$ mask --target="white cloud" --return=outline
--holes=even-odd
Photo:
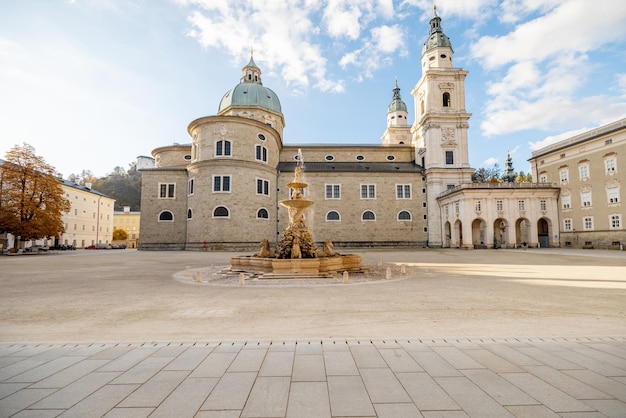
[[[626,73],[620,73],[622,74],[617,74],[616,77],[618,86],[621,91],[621,95],[622,94],[626,95]]]
[[[386,19],[396,21],[393,0],[329,0],[321,5],[316,0],[268,0],[262,3],[252,0],[178,0],[178,4],[191,8],[188,19],[192,27],[188,34],[206,48],[217,48],[225,50],[236,62],[240,63],[251,45],[255,51],[255,61],[266,71],[278,74],[296,94],[305,93],[310,87],[329,92],[341,92],[345,90],[345,82],[340,76],[330,75],[330,68],[338,64],[344,69],[349,66],[359,66],[359,76],[371,76],[374,71],[390,63],[392,54],[406,54],[405,35],[398,24],[391,26],[383,24]],[[335,47],[330,51],[322,46],[330,41]],[[337,62],[330,61],[335,55]]]
[[[528,142],[529,148],[533,151],[537,150],[556,143],[561,141],[575,136],[590,130],[589,128],[582,128],[574,130],[552,136],[548,136],[541,141],[533,142]]]
[[[547,14],[519,25],[511,32],[503,36],[484,36],[471,46],[471,56],[477,59],[486,69],[495,69],[507,64],[523,61],[542,61],[547,59],[556,60],[563,52],[587,52],[600,46],[626,36],[626,2],[616,2],[612,0],[567,0]]]
[[[499,16],[500,21],[508,23],[514,23],[536,11],[546,12],[562,2],[562,0],[503,0],[501,6],[501,12]]]
[[[499,164],[499,159],[495,157],[491,157],[482,162],[484,167],[491,167],[496,164]]]
[[[501,79],[487,84],[488,99],[483,110],[485,116],[481,126],[484,135],[497,135],[530,129],[565,129],[569,126],[593,123],[603,120],[614,120],[626,111],[626,104],[606,95],[598,95],[590,97],[578,97],[599,64],[591,64],[588,55],[604,45],[626,36],[626,3],[616,3],[609,0],[579,0],[538,2],[534,0],[505,0],[502,5],[506,14],[515,12],[522,16],[533,12],[550,10],[546,14],[516,26],[510,33],[498,37],[484,36],[472,45],[471,54],[486,70],[505,69],[505,75]]]

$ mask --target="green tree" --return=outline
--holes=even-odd
[[[118,228],[119,229],[115,229],[112,234],[112,239],[115,241],[122,241],[127,239],[128,237],[128,235],[126,231]]]
[[[113,172],[102,178],[95,180],[92,184],[92,189],[96,190],[112,198],[116,199],[115,206],[115,210],[122,211],[124,206],[130,206],[132,211],[140,211],[141,193],[141,174],[137,169],[135,163],[131,163],[127,172],[120,166],[114,168]]]
[[[500,170],[499,166],[496,162],[493,167],[489,168],[482,167],[476,170],[475,171],[472,176],[472,182],[477,183],[485,183],[489,182],[493,180],[497,181],[500,177]]]
[[[16,238],[20,237],[22,241],[59,236],[64,230],[62,215],[70,210],[70,201],[64,197],[63,189],[59,180],[59,175],[53,167],[45,163],[43,158],[36,155],[33,147],[25,143],[21,146],[17,145],[7,152],[4,163],[0,165],[0,232],[12,233]],[[15,244],[16,248],[18,244],[17,238]]]

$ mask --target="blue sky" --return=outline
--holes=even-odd
[[[65,177],[86,169],[101,177],[119,166],[125,168],[140,155],[149,155],[154,148],[170,144],[191,142],[186,130],[192,119],[215,114],[222,95],[237,84],[253,47],[255,61],[263,72],[263,83],[279,95],[286,122],[284,144],[378,144],[386,126],[386,112],[397,77],[403,99],[409,107],[409,123],[414,122],[414,103],[410,92],[421,76],[420,57],[433,12],[433,0],[72,0],[21,0],[0,3],[0,159],[15,145],[27,142]],[[470,164],[475,168],[499,164],[501,168],[510,149],[516,169],[527,171],[532,149],[619,119],[626,116],[626,2],[611,0],[437,0],[437,10],[454,50],[454,66],[470,71],[466,81],[466,109],[471,114],[469,135]]]

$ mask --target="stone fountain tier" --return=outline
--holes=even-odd
[[[314,258],[284,259],[268,257],[242,256],[232,257],[230,263],[232,272],[241,272],[251,274],[259,278],[264,279],[281,278],[279,279],[309,277],[313,278],[334,277],[346,271],[356,273],[365,272],[361,267],[361,257],[358,255],[337,255],[331,256],[322,256]]]

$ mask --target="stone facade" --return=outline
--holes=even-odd
[[[560,188],[558,207],[560,222],[560,245],[565,247],[584,248],[621,249],[626,243],[626,232],[623,201],[624,191],[621,187],[624,182],[626,169],[626,118],[620,120],[548,146],[533,152],[530,160],[534,177],[541,183],[555,182]]]
[[[415,106],[415,121],[409,126],[406,104],[402,101],[397,81],[386,116],[387,127],[381,138],[381,145],[284,145],[283,138],[285,123],[277,95],[261,84],[261,71],[252,60],[243,68],[240,83],[224,95],[217,115],[193,120],[188,129],[192,144],[164,146],[153,150],[154,168],[142,168],[141,239],[138,248],[148,250],[177,249],[203,250],[238,249],[255,250],[265,238],[275,245],[289,223],[288,212],[279,202],[289,198],[288,182],[292,181],[298,158],[304,158],[302,177],[307,184],[306,198],[315,201],[306,213],[306,223],[317,244],[329,239],[337,246],[415,246],[477,248],[517,247],[525,243],[534,247],[560,246],[564,240],[559,230],[559,187],[552,184],[472,184],[469,160],[468,132],[470,115],[466,110],[464,82],[468,72],[453,66],[453,50],[440,25],[441,19],[435,14],[430,23],[430,34],[423,48],[421,60],[422,76],[412,90]],[[605,217],[618,212],[614,204]],[[605,180],[615,182],[616,176],[607,174]],[[602,176],[592,171],[593,179]]]

